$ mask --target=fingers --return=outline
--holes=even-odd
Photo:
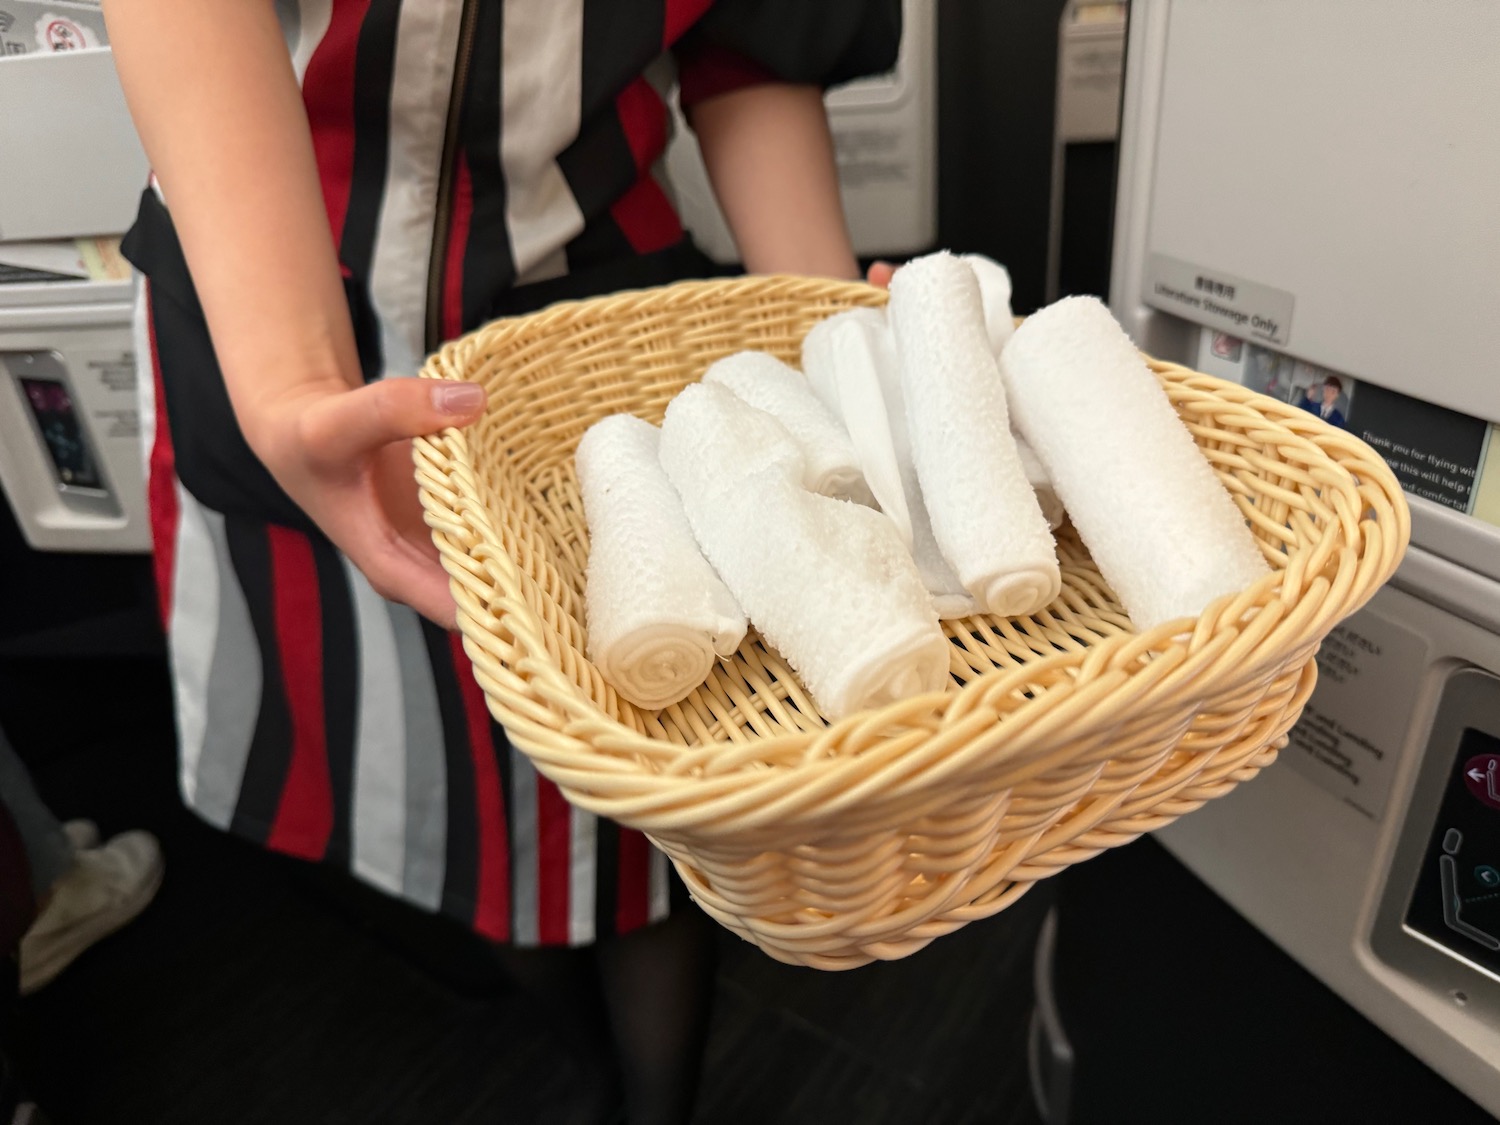
[[[896,271],[897,267],[888,262],[878,261],[871,264],[867,273],[867,280],[869,284],[884,288],[888,288],[892,277]]]
[[[476,384],[443,380],[391,378],[361,388],[320,398],[307,407],[300,422],[307,451],[324,464],[349,464],[387,444],[439,432],[448,427],[468,425],[477,419],[486,405],[486,391]]]
[[[376,592],[386,599],[410,606],[423,616],[446,629],[454,629],[456,622],[456,607],[450,591],[448,576],[439,563],[402,538],[387,522],[374,521],[363,526],[357,540],[339,545],[367,578]]]

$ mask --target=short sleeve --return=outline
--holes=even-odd
[[[826,88],[862,77],[888,72],[895,66],[902,30],[901,0],[719,0],[675,46],[682,100],[685,106],[740,87],[771,81],[813,84]]]

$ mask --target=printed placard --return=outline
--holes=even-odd
[[[1427,661],[1427,644],[1420,636],[1366,609],[1332,630],[1318,654],[1319,682],[1280,760],[1369,818],[1378,820],[1384,813],[1416,690]]]
[[[1291,293],[1238,276],[1157,253],[1149,256],[1144,282],[1143,300],[1151,306],[1239,338],[1286,346],[1289,340],[1295,299]]]

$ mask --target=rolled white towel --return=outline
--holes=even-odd
[[[1055,531],[1065,519],[1065,509],[1040,460],[1025,439],[1013,430],[1011,435],[1015,438],[1024,471],[1037,496],[1039,504],[1050,528]]]
[[[708,368],[703,381],[723,385],[750,405],[771,415],[785,427],[801,449],[804,464],[803,483],[808,489],[826,496],[867,504],[875,502],[866,484],[849,434],[834,413],[817,397],[804,375],[765,352],[746,351],[720,359]]]
[[[893,420],[882,390],[880,371],[883,360],[881,349],[889,348],[887,321],[881,309],[859,308],[831,316],[813,327],[802,342],[802,366],[806,379],[823,404],[839,418],[848,433],[866,483],[876,504],[890,519],[907,545],[913,547],[913,527],[896,452],[891,440]]]
[[[720,386],[701,384],[685,387],[667,408],[661,446],[661,462],[680,495],[698,541],[765,639],[788,661],[825,715],[832,719],[918,693],[941,690],[948,683],[949,649],[915,566],[890,521],[871,509],[826,498],[805,490],[784,462],[743,458],[743,434],[781,426]]]
[[[874,363],[880,392],[888,419],[888,439],[898,470],[912,530],[911,552],[941,620],[964,617],[981,612],[978,602],[966,589],[938,546],[913,459],[907,410],[896,346],[888,325],[882,317],[881,322],[865,324],[862,329],[869,337],[868,352]]]
[[[978,283],[970,266],[942,251],[908,263],[892,278],[889,316],[898,351],[915,467],[938,547],[983,612],[1008,616],[1026,615],[1047,606],[1061,591],[1061,578],[1052,535],[1025,473],[1011,432],[1004,391],[985,332]]]
[[[1042,462],[1080,536],[1137,628],[1144,630],[1177,618],[1198,616],[1212,599],[1246,588],[1270,569],[1243,517],[1126,333],[1096,297],[1069,297],[1027,318],[1005,350],[1002,368],[1015,423]]]
[[[584,434],[576,453],[576,466],[590,537],[585,603],[589,654],[607,682],[637,706],[658,710],[682,699],[706,680],[716,658],[734,653],[747,633],[747,622],[740,606],[700,551],[678,496],[659,462],[659,432],[655,426],[629,415],[614,415],[599,421]]]
[[[965,254],[960,258],[973,269],[979,285],[986,330],[992,353],[998,357],[1014,332],[1015,326],[1011,303],[1012,283],[1006,268],[988,257],[977,254]]]

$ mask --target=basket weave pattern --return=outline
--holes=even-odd
[[[1151,363],[1173,403],[1248,518],[1275,571],[1250,589],[1215,602],[1199,619],[1136,634],[1069,524],[1058,532],[1064,591],[1051,607],[1027,619],[976,617],[944,624],[952,643],[952,687],[826,724],[782,659],[754,634],[684,702],[648,713],[620,698],[586,657],[583,587],[588,538],[571,459],[584,429],[609,413],[628,412],[658,423],[670,398],[720,357],[754,347],[796,364],[802,337],[815,322],[846,307],[883,304],[885,293],[861,284],[785,277],[690,283],[564,305],[487,327],[448,345],[428,362],[424,377],[474,381],[488,388],[491,409],[477,425],[417,442],[417,472],[426,513],[457,601],[464,643],[495,718],[575,805],[645,831],[672,859],[699,903],[719,921],[780,959],[832,970],[905,955],[967,922],[999,912],[1041,879],[1193,811],[1271,764],[1314,686],[1319,642],[1392,574],[1409,538],[1409,516],[1395,477],[1371,448],[1304,411],[1171,364]]]

